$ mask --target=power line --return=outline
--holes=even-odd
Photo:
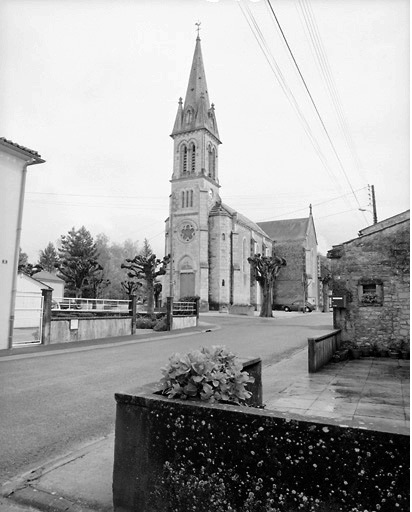
[[[345,141],[352,158],[354,164],[359,174],[366,180],[366,178],[362,170],[359,158],[345,117],[341,100],[333,76],[327,55],[323,43],[321,36],[318,29],[316,19],[310,4],[307,0],[299,0],[301,11],[297,8],[299,14],[303,14],[304,21],[310,41],[309,45],[316,64],[318,65],[320,72],[323,77],[338,119],[338,123],[344,136]]]
[[[352,195],[352,191],[350,191],[345,194],[320,202],[316,203],[312,203],[312,207],[319,206],[335,201],[349,195]],[[307,207],[304,207],[290,212],[284,213],[282,215],[274,217],[259,222],[266,222],[277,219],[286,215],[290,215],[303,211],[307,211]],[[369,187],[367,186],[359,188],[355,191],[357,192],[367,189]],[[323,217],[317,217],[316,215],[317,220],[319,218],[325,218]],[[346,210],[348,211],[352,211],[355,209],[350,209],[352,210]],[[334,215],[336,214],[332,214],[330,215]]]
[[[353,189],[353,187],[345,170],[341,160],[338,154],[320,113],[305,80],[298,64],[288,42],[281,26],[273,8],[271,4],[270,0],[267,0],[267,3],[270,9],[278,27],[292,59],[302,81],[313,106],[321,124],[337,160],[342,171],[357,203],[360,209],[360,203]]]
[[[310,126],[302,112],[298,103],[293,93],[289,87],[274,56],[273,55],[256,21],[247,4],[244,7],[240,1],[239,6],[251,30],[263,53],[265,58],[269,65],[277,81],[290,104],[298,116],[300,122],[325,169],[333,180],[335,180],[335,185],[340,188],[339,184],[333,172],[329,167],[326,159],[322,152],[320,147],[310,127]]]
[[[44,195],[58,196],[79,197],[91,198],[89,197],[107,198],[132,199],[139,199],[139,200],[143,198],[148,199],[154,199],[165,198],[162,196],[133,196],[117,195],[95,194],[80,194],[68,193],[46,192],[40,192],[36,191],[34,192],[27,192],[27,194]]]

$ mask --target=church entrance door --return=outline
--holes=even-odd
[[[195,274],[192,272],[186,272],[180,274],[180,297],[194,296],[195,294]]]

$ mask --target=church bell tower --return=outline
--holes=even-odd
[[[208,309],[209,288],[209,211],[219,200],[218,157],[219,135],[216,121],[214,104],[210,104],[201,48],[201,41],[198,33],[184,104],[179,98],[177,114],[171,136],[174,142],[174,153],[169,212],[169,217],[166,221],[165,253],[171,254],[172,260],[165,278],[163,294],[173,296],[175,300],[188,296],[199,296],[202,309]]]

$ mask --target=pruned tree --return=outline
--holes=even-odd
[[[126,259],[126,262],[121,265],[121,268],[128,270],[127,274],[129,278],[137,281],[142,280],[146,283],[147,289],[147,307],[148,313],[152,314],[154,311],[154,287],[156,278],[166,273],[166,268],[170,260],[170,256],[166,256],[162,259],[157,259],[155,253],[147,256],[140,254],[131,259]]]
[[[132,280],[126,280],[128,281],[123,281],[121,282],[121,286],[123,290],[126,294],[128,296],[135,295],[137,291],[142,285],[142,283],[138,281]]]
[[[155,305],[157,306],[159,301],[160,295],[162,291],[162,283],[158,282],[155,282],[154,285],[154,297]]]
[[[257,254],[252,257],[249,257],[248,260],[251,265],[256,281],[260,284],[262,291],[263,298],[260,313],[260,317],[273,317],[272,308],[272,295],[275,281],[282,267],[286,265],[286,260],[282,257],[277,256],[274,254],[271,256],[264,256]]]
[[[42,269],[47,271],[51,273],[56,273],[56,265],[59,261],[59,257],[56,249],[53,243],[49,242],[45,249],[40,251],[38,265],[42,266]]]
[[[61,278],[66,282],[66,290],[71,291],[77,297],[95,297],[97,290],[97,286],[92,283],[97,283],[102,276],[103,267],[98,263],[98,252],[96,246],[90,233],[83,225],[77,232],[74,227],[67,234],[61,237],[61,246],[59,249],[59,261],[56,265]]]

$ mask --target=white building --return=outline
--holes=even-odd
[[[28,166],[45,162],[37,152],[0,137],[0,284],[0,349],[6,349],[11,347],[13,330],[17,275],[21,231],[26,177]]]

